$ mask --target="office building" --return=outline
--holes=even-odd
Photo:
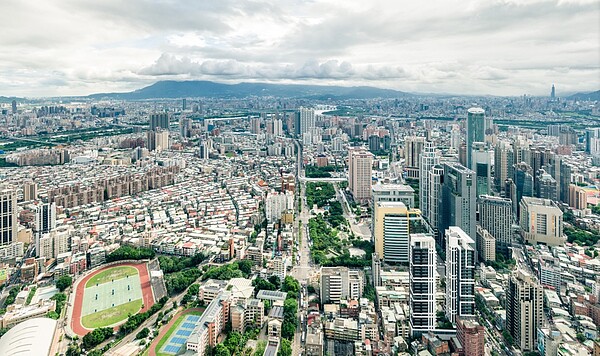
[[[17,104],[16,100],[12,100],[11,106],[12,110],[12,113],[15,114],[17,113]]]
[[[528,197],[524,197],[520,204],[520,226],[522,235],[526,242],[533,244],[542,243],[553,246],[559,246],[563,245],[566,239],[563,234],[563,214],[559,207],[552,200]]]
[[[555,179],[548,173],[544,169],[540,169],[538,172],[536,182],[536,197],[544,199],[549,199],[554,201],[558,201],[557,188],[557,183]]]
[[[459,226],[468,236],[476,237],[476,201],[475,172],[455,162],[444,163],[444,181],[442,187],[442,197],[440,207],[440,217],[439,232],[445,231],[451,226]]]
[[[7,185],[0,186],[0,245],[3,246],[12,244],[17,238],[18,225],[17,216],[17,192],[15,188]]]
[[[513,339],[515,344],[522,352],[535,351],[537,346],[537,329],[542,326],[543,318],[543,290],[534,277],[521,270],[516,270],[509,279],[508,288],[506,292],[506,329]]]
[[[207,140],[203,139],[201,139],[199,145],[199,149],[198,154],[200,158],[201,159],[205,160],[209,159],[209,143]]]
[[[569,202],[569,187],[571,183],[572,173],[576,172],[576,168],[571,164],[566,161],[566,157],[560,155],[556,163],[558,166],[559,170],[558,174],[560,178],[554,177],[558,182],[559,190],[559,198],[561,202],[568,204]]]
[[[513,173],[513,182],[512,195],[511,199],[513,203],[513,209],[516,216],[519,216],[519,203],[523,197],[534,197],[534,185],[533,172],[531,168],[528,164],[522,162],[515,165]]]
[[[362,204],[367,202],[371,199],[372,183],[372,169],[373,155],[363,149],[349,150],[349,188],[353,196],[354,200]]]
[[[377,154],[381,149],[382,140],[378,134],[375,134],[368,137],[368,145],[369,151],[373,153],[373,154]]]
[[[496,241],[494,237],[485,229],[478,225],[477,228],[477,242],[479,258],[482,261],[496,261]]]
[[[457,317],[456,320],[457,338],[462,346],[463,350],[465,356],[485,356],[485,328],[478,321],[476,317]]]
[[[512,245],[512,226],[514,219],[512,211],[512,203],[510,199],[492,196],[480,196],[478,199],[479,223],[483,229],[487,230],[495,239],[496,252],[508,257],[508,247]]]
[[[470,108],[467,112],[467,136],[466,143],[467,155],[466,160],[468,168],[472,168],[472,150],[474,142],[485,142],[485,111],[480,108]]]
[[[405,138],[404,159],[405,157],[405,169],[408,178],[415,179],[420,179],[420,173],[419,169],[420,165],[420,156],[423,151],[425,144],[425,137],[409,136]]]
[[[493,151],[487,149],[486,144],[482,142],[474,142],[471,149],[472,153],[471,157],[472,161],[471,165],[472,169],[476,174],[476,196],[491,194],[493,181],[492,180]]]
[[[410,239],[409,286],[409,305],[412,312],[410,315],[410,331],[412,337],[418,337],[422,334],[435,329],[436,323],[436,285],[437,281],[436,262],[436,252],[435,241],[432,236],[423,234],[413,234]]]
[[[504,185],[505,181],[513,176],[514,154],[512,146],[509,142],[504,141],[500,141],[496,146],[494,152],[494,180],[497,191],[501,192],[505,192]]]
[[[591,155],[595,156],[600,154],[600,128],[596,127],[597,128],[587,128],[585,132],[585,152]]]
[[[432,142],[426,141],[424,144],[423,151],[420,157],[420,166],[419,197],[419,207],[421,210],[424,217],[429,217],[429,212],[432,204],[437,204],[438,202],[431,199],[431,195],[429,191],[430,188],[429,173],[433,167],[439,164],[440,159],[436,152],[436,149]]]
[[[415,207],[414,189],[408,185],[400,184],[383,184],[379,183],[372,186],[372,192],[373,206],[380,202],[401,202],[405,204],[409,209]]]
[[[573,208],[578,210],[582,210],[587,208],[587,194],[584,188],[573,184],[569,185],[569,206]]]
[[[377,202],[374,207],[374,230],[375,252],[387,263],[408,263],[409,259],[409,243],[410,225],[411,221],[420,220],[420,214],[418,210],[410,210],[403,202]]]
[[[357,299],[362,296],[363,288],[363,279],[359,271],[350,270],[346,267],[321,267],[320,274],[320,299],[322,303],[338,303],[344,300],[351,299]]]
[[[154,113],[149,115],[149,130],[151,131],[155,131],[158,129],[169,130],[170,120],[169,114],[167,113]]]
[[[474,292],[475,282],[475,241],[461,229],[455,226],[451,226],[445,231],[446,247],[446,315],[449,321],[455,324],[457,316],[475,316],[475,296]]]

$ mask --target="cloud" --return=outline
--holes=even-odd
[[[219,81],[269,81],[331,83],[342,85],[374,85],[408,91],[509,95],[546,94],[551,83],[569,90],[596,90],[600,74],[600,8],[594,0],[448,0],[443,2],[431,0],[397,3],[381,0],[312,0],[197,1],[171,0],[152,1],[142,0],[58,0],[39,2],[5,0],[0,3],[0,12],[8,14],[1,25],[0,50],[0,95],[69,95],[131,89],[163,79],[209,79]]]

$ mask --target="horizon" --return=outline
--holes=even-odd
[[[303,2],[297,0],[244,2],[189,3],[178,0],[166,3],[135,0],[124,4],[115,0],[104,1],[100,4],[57,0],[50,3],[3,2],[0,9],[12,14],[3,24],[5,36],[0,39],[4,51],[0,55],[0,96],[30,98],[87,96],[92,94],[130,92],[164,80],[188,81],[203,80],[227,84],[246,82],[275,84],[365,86],[414,93],[442,95],[515,97],[525,95],[548,96],[553,83],[559,96],[597,91],[600,85],[600,8],[595,0],[523,0],[422,2],[401,4],[379,1],[369,2],[330,0]]]

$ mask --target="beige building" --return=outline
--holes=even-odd
[[[535,198],[531,197],[523,197],[520,203],[520,225],[523,238],[528,242],[533,244],[542,243],[553,246],[563,245],[566,239],[563,234],[563,227],[562,212],[554,202],[548,199]]]
[[[374,208],[374,219],[373,223],[374,229],[375,251],[386,263],[408,263],[409,259],[409,238],[411,221],[415,221],[420,220],[420,211],[415,209],[409,209],[403,202],[376,202]]]
[[[232,305],[230,313],[231,316],[232,330],[242,333],[249,327],[254,326],[262,328],[264,321],[264,305],[262,301],[257,299],[249,299],[248,301],[242,304]]]
[[[573,184],[569,185],[569,206],[573,208],[578,210],[582,210],[587,208],[587,196],[586,192],[583,188]]]
[[[349,159],[348,163],[349,169],[349,188],[356,202],[365,203],[371,199],[372,181],[372,173],[373,155],[369,152],[363,149],[349,150]]]
[[[517,270],[511,275],[506,293],[506,329],[513,338],[515,343],[523,352],[528,351],[535,351],[537,348],[537,331],[538,327],[542,326],[543,318],[543,289],[534,277],[521,270]]]
[[[478,225],[477,228],[477,244],[479,251],[478,251],[481,261],[495,261],[496,257],[496,241],[494,237],[485,229]]]
[[[0,323],[1,327],[6,328],[11,327],[26,320],[44,316],[51,311],[55,311],[56,303],[52,300],[42,300],[35,305],[23,306],[19,304],[13,304],[8,306],[5,314],[0,319]]]
[[[321,267],[320,286],[320,296],[322,303],[337,303],[348,298],[353,299],[358,299],[362,296],[363,290],[363,279],[359,271],[350,270],[346,267]]]

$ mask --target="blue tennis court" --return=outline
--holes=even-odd
[[[164,349],[165,352],[168,353],[177,354],[179,351],[181,347],[182,346],[179,346],[167,345]]]
[[[188,321],[194,323],[198,322],[200,320],[200,316],[193,315],[189,315],[187,318]]]
[[[186,322],[181,325],[181,328],[188,329],[192,329],[196,326],[195,325],[194,323]]]
[[[176,335],[186,337],[190,336],[192,332],[192,330],[181,330],[183,329],[176,331]]]

